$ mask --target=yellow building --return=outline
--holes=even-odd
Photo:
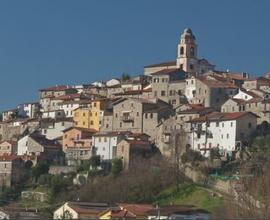
[[[108,100],[105,99],[101,100],[93,100],[91,103],[90,107],[82,107],[78,108],[73,111],[75,126],[78,127],[90,129],[94,129],[98,131],[99,131],[102,124],[102,120],[103,114],[107,101]]]

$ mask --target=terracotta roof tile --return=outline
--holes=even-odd
[[[259,117],[251,112],[237,112],[229,113],[213,112],[214,113],[207,114],[207,115],[196,118],[193,119],[188,122],[197,122],[214,121],[222,121],[231,120],[235,120],[244,116],[248,114],[250,114],[256,117]]]
[[[176,61],[167,61],[169,62],[164,62],[156,64],[152,64],[150,65],[144,66],[144,68],[159,67],[174,66],[176,66]]]

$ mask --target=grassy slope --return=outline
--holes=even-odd
[[[176,189],[170,188],[164,191],[159,195],[158,199],[155,203],[155,204],[164,205],[168,205],[172,204],[177,205],[192,205],[198,207],[196,208],[201,208],[211,212],[212,211],[216,208],[217,208],[223,205],[223,199],[217,196],[212,196],[210,192],[194,185],[183,185],[178,192]]]

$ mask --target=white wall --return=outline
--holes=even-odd
[[[218,148],[229,152],[235,150],[236,132],[236,120],[231,120],[233,121],[220,121],[217,126],[217,122],[210,122],[209,127],[207,127],[207,131],[211,133],[212,134],[212,138],[207,137],[209,138],[206,139],[206,134],[201,134],[200,138],[195,131],[193,132],[189,135],[191,148],[194,150],[199,150],[199,144],[201,149],[202,148],[212,148],[218,147]],[[206,124],[204,121],[202,124],[202,130],[205,131],[206,129]],[[205,156],[209,156],[209,151],[208,151]],[[205,147],[205,143],[206,143],[206,147]]]
[[[101,156],[101,160],[109,160],[113,159],[113,147],[116,147],[118,142],[120,138],[116,136],[93,136],[93,145],[96,149],[96,154]]]
[[[27,146],[28,136],[26,136],[22,138],[18,141],[18,146],[17,153],[18,155],[22,155],[27,154],[28,148]]]

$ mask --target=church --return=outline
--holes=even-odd
[[[215,65],[210,64],[206,59],[199,59],[197,56],[197,48],[196,39],[191,29],[187,27],[181,35],[180,42],[178,43],[176,61],[166,62],[150,65],[144,67],[144,74],[147,75],[151,75],[152,73],[160,71],[166,69],[180,69],[188,73],[195,74],[202,74],[215,68]]]

